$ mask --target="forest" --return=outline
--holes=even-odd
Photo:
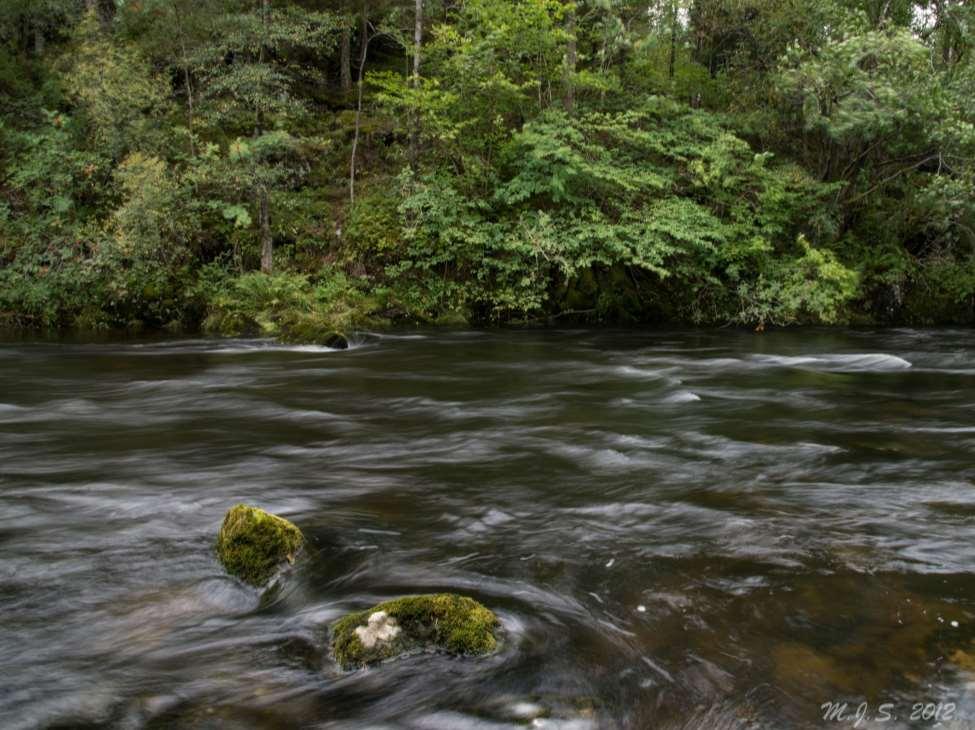
[[[404,324],[472,325],[581,323],[731,326],[971,324],[975,314],[975,6],[963,0],[80,0],[0,0],[0,328],[34,330],[211,332],[318,341],[336,331]]]

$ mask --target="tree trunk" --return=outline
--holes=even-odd
[[[950,11],[943,0],[936,0],[935,4],[936,12],[936,21],[934,29],[935,42],[941,42],[942,62],[946,68],[950,68],[958,63],[962,55],[963,47],[958,36],[955,25],[950,15]]]
[[[344,95],[351,93],[352,87],[351,62],[351,28],[345,27],[342,31],[341,35],[340,54],[340,75],[341,89]]]
[[[575,99],[574,78],[576,73],[577,59],[576,14],[574,8],[569,8],[566,19],[566,30],[568,37],[563,74],[563,104],[565,111],[569,114],[574,113]]]
[[[423,8],[423,0],[415,0],[414,49],[411,85],[415,92],[419,87],[419,78],[421,59]],[[415,173],[418,165],[418,152],[420,129],[420,120],[419,109],[413,108],[412,115],[410,137],[410,147],[409,154],[411,170]]]
[[[179,13],[179,8],[174,8],[177,20],[176,25],[180,48],[185,90],[187,96],[188,116],[188,130],[190,158],[195,157],[194,126],[194,103],[193,92],[190,74],[188,58],[182,24]]]
[[[261,7],[262,40],[259,52],[259,62],[263,65],[267,56],[267,45],[266,40],[268,33],[270,10],[270,0],[261,0]],[[263,133],[263,110],[258,105],[256,117],[255,137]]]
[[[266,184],[262,183],[258,190],[259,221],[261,242],[261,272],[270,275],[273,271],[273,241],[271,233],[269,206],[269,196]],[[261,20],[264,35],[260,50],[260,61],[264,62],[267,54],[265,41],[267,37],[270,14],[270,0],[261,0]],[[263,110],[258,108],[257,115],[256,136],[263,134]]]
[[[116,8],[114,0],[85,0],[85,8],[87,12],[94,12],[101,25],[103,31],[107,31],[115,15]]]
[[[880,4],[875,8],[876,17],[872,19],[875,28],[880,28],[888,16],[892,2],[892,0],[882,0]]]
[[[101,16],[103,27],[107,30],[116,15],[117,8],[115,0],[102,0],[101,5]]]
[[[672,0],[671,5],[671,33],[668,72],[669,79],[673,80],[675,75],[675,70],[677,39],[678,13],[677,0]]]
[[[193,93],[188,65],[184,65],[183,69],[184,73],[184,80],[188,103],[188,126],[189,146],[190,156],[195,158],[194,121],[194,104]]]
[[[273,242],[270,225],[269,206],[269,199],[267,187],[265,185],[261,185],[258,191],[259,219],[261,239],[261,272],[265,274],[269,274],[273,273]]]
[[[423,13],[423,0],[415,0],[414,46],[413,67],[413,84],[415,89],[418,86],[421,61],[422,35]]]
[[[360,31],[359,35],[360,49],[365,48],[368,38],[368,6],[366,0],[363,0],[361,13],[360,16]],[[360,50],[360,58],[362,54]],[[360,72],[360,78],[361,76],[361,70]]]
[[[37,58],[43,57],[45,45],[45,40],[43,30],[38,22],[36,20],[33,29],[34,53]]]
[[[261,63],[265,60],[267,52],[267,42],[270,18],[270,0],[260,0],[261,39],[261,44],[259,52]]]
[[[362,11],[360,41],[361,48],[358,71],[357,84],[357,101],[354,122],[354,133],[350,159],[350,172],[349,183],[350,203],[355,204],[355,185],[357,152],[359,142],[363,101],[364,69],[367,57],[368,45],[371,40],[368,33],[368,9],[364,1]]]

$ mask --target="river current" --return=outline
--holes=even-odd
[[[361,333],[347,352],[254,340],[151,340],[99,343],[7,341],[0,350],[0,728],[43,728],[403,728],[419,730],[538,728],[577,730],[608,728],[975,727],[975,338],[970,330],[807,331],[562,331]],[[344,674],[327,657],[328,625],[344,614],[401,595],[442,590],[473,596],[499,614],[504,629],[500,652],[480,660],[427,654]],[[277,588],[264,595],[225,576],[212,551],[224,511],[239,501],[255,504],[293,520],[309,538],[309,550]]]

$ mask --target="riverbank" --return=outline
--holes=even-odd
[[[285,0],[280,14],[254,10],[263,5],[173,0],[163,13],[153,3],[10,3],[0,37],[0,326],[61,331],[161,330],[275,337],[314,343],[355,328],[447,323],[468,327],[519,324],[740,326],[751,329],[809,325],[932,326],[975,322],[975,133],[969,84],[971,29],[959,0],[940,3],[936,14],[904,2],[880,13],[808,0],[801,6],[716,0],[648,12],[631,3],[588,9],[558,0],[524,6],[496,0],[452,4],[441,13],[380,3],[345,12],[315,11]]]
[[[873,301],[856,300],[833,310],[830,316],[752,317],[715,312],[711,319],[700,313],[682,317],[680,308],[665,290],[638,287],[635,279],[605,275],[606,281],[592,275],[570,283],[553,292],[550,302],[532,311],[487,310],[469,303],[446,309],[404,297],[397,285],[378,286],[367,277],[355,278],[334,269],[318,275],[295,273],[233,275],[220,267],[204,267],[192,283],[147,300],[146,292],[132,300],[98,298],[97,288],[89,299],[34,300],[35,308],[24,310],[26,302],[12,301],[13,292],[6,292],[6,309],[0,308],[0,331],[58,335],[69,334],[104,337],[157,333],[276,337],[285,342],[327,344],[357,329],[383,330],[414,326],[478,327],[491,326],[601,326],[708,327],[733,326],[757,330],[785,326],[862,326],[866,327],[968,325],[975,323],[975,298],[953,295],[945,289],[936,290],[922,280],[915,288],[875,294]]]

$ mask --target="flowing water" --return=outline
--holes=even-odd
[[[975,341],[970,330],[879,332],[428,332],[364,336],[347,352],[253,341],[184,340],[92,344],[7,342],[0,350],[0,728],[564,728],[972,727],[975,720]],[[327,657],[328,625],[343,614],[401,594],[449,590],[473,596],[498,612],[505,637],[499,653],[483,659],[423,655],[342,674]],[[225,509],[241,501],[257,504],[297,522],[311,542],[304,559],[265,596],[225,576],[211,549]]]

